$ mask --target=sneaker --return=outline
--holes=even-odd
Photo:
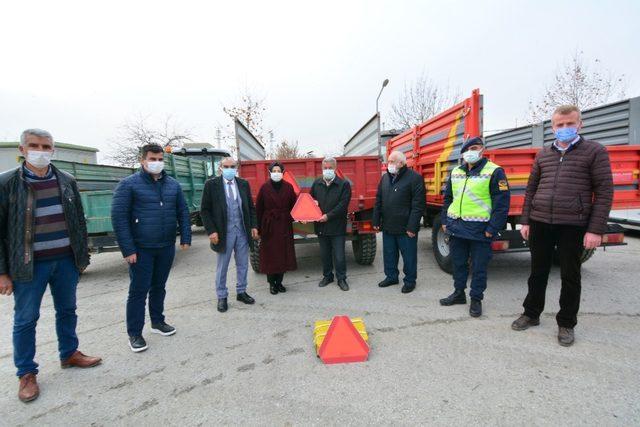
[[[525,330],[532,326],[536,326],[540,324],[539,318],[533,319],[525,315],[521,315],[520,317],[513,322],[511,326],[513,330],[520,331]]]
[[[129,343],[130,349],[134,352],[141,352],[147,350],[148,346],[146,342],[142,336],[131,336],[133,337],[129,337]]]
[[[159,334],[165,336],[169,336],[175,334],[176,330],[175,328],[171,326],[164,322],[159,322],[161,323],[152,324],[151,328],[151,332]]]
[[[561,346],[565,346],[566,347],[571,346],[574,342],[575,339],[574,332],[573,328],[559,327],[558,334],[558,341]]]

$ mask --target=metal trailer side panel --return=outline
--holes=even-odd
[[[266,157],[266,153],[265,148],[261,142],[252,134],[246,126],[237,119],[235,119],[235,128],[236,144],[238,160],[241,162],[255,160],[264,160]],[[242,168],[242,163],[239,167]]]
[[[386,147],[381,147],[379,134],[380,128],[380,118],[379,114],[376,114],[366,122],[344,145],[343,156],[380,156],[386,149]]]

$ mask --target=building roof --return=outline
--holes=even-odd
[[[55,141],[55,147],[60,148],[65,148],[65,149],[81,151],[99,152],[99,150],[95,148],[86,146],[66,143]],[[20,142],[0,142],[0,148],[18,148]]]

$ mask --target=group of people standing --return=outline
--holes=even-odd
[[[19,380],[19,399],[26,402],[38,398],[35,334],[42,299],[48,284],[53,298],[61,366],[87,368],[99,365],[102,358],[87,356],[78,350],[76,303],[76,290],[80,272],[89,264],[86,222],[75,178],[50,164],[55,142],[49,132],[32,128],[21,134],[20,151],[25,160],[21,166],[0,175],[0,294],[14,295],[13,354]],[[581,256],[584,249],[592,249],[601,244],[613,198],[613,183],[607,150],[600,144],[580,137],[582,122],[578,107],[561,105],[551,116],[555,142],[541,149],[535,159],[525,193],[520,232],[531,248],[531,269],[523,314],[511,324],[515,331],[539,325],[554,248],[558,250],[561,273],[560,310],[556,316],[560,345],[573,345],[581,292]],[[122,254],[129,266],[130,283],[126,309],[127,331],[132,352],[146,351],[147,344],[142,335],[147,297],[152,332],[168,337],[177,331],[164,320],[166,285],[175,254],[176,230],[180,230],[180,248],[187,251],[191,244],[190,215],[179,183],[165,173],[162,147],[151,144],[141,148],[140,171],[122,180],[114,192],[111,218]],[[293,187],[283,179],[285,164],[275,161],[269,167],[270,178],[260,189],[254,206],[249,182],[237,176],[236,160],[227,157],[221,161],[220,175],[206,181],[201,203],[201,217],[212,248],[217,254],[215,282],[218,312],[228,311],[227,271],[233,254],[236,267],[236,299],[244,305],[256,302],[247,292],[248,253],[259,241],[260,271],[266,275],[271,294],[285,293],[284,274],[296,268],[291,211],[297,199]],[[444,306],[466,304],[467,278],[471,267],[470,316],[482,315],[482,301],[487,285],[487,266],[491,257],[491,242],[506,225],[510,202],[510,189],[504,169],[482,156],[485,148],[482,138],[471,138],[461,146],[461,164],[451,171],[444,192],[442,226],[448,235],[453,262],[453,293],[439,301]],[[414,291],[417,281],[417,245],[420,222],[425,212],[425,188],[422,176],[407,166],[405,154],[397,150],[389,154],[386,172],[379,182],[373,216],[373,227],[382,233],[385,278],[378,284],[382,288],[399,284],[398,260],[403,257],[403,294]],[[314,224],[321,252],[323,274],[318,286],[325,287],[336,280],[340,290],[349,291],[344,247],[351,189],[349,181],[336,176],[338,165],[333,157],[322,161],[322,176],[313,182],[310,192],[323,214]]]

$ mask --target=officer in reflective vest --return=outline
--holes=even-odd
[[[472,317],[479,317],[482,313],[483,294],[487,286],[487,267],[492,255],[491,242],[499,231],[504,229],[507,219],[510,201],[510,191],[504,170],[484,157],[484,141],[479,137],[474,137],[464,143],[461,150],[462,164],[451,171],[445,192],[445,198],[442,214],[443,229],[449,236],[449,242],[453,264],[454,292],[447,297],[440,300],[440,305],[447,306],[458,304],[467,304],[465,290],[471,263],[472,275],[469,295],[471,299],[469,312]]]

